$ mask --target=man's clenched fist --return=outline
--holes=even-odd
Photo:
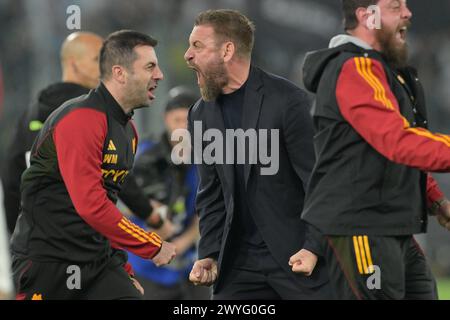
[[[171,243],[164,241],[163,241],[162,245],[160,249],[160,250],[156,256],[152,258],[152,260],[155,264],[157,267],[169,264],[176,255],[176,246]]]
[[[316,265],[318,258],[315,254],[305,249],[301,249],[301,250],[292,256],[289,261],[289,265],[292,267],[292,271],[298,273],[305,274],[303,275],[309,276],[311,275]]]
[[[208,258],[196,261],[193,267],[189,276],[189,280],[196,285],[200,285],[209,286],[213,284],[217,279],[218,274],[217,263],[214,259]]]

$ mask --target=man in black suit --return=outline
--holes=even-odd
[[[209,10],[199,14],[189,40],[190,47],[184,55],[188,65],[196,71],[202,98],[191,109],[189,115],[189,128],[200,180],[196,203],[196,209],[200,217],[199,259],[191,271],[190,278],[195,284],[206,285],[214,284],[214,299],[330,299],[330,292],[321,259],[317,262],[315,254],[321,251],[317,243],[306,240],[307,227],[300,218],[306,186],[314,163],[314,153],[312,141],[313,130],[309,110],[310,105],[306,94],[292,83],[282,78],[267,73],[251,64],[251,54],[254,38],[254,25],[244,15],[232,10]],[[205,134],[198,143],[199,131]],[[297,275],[293,270],[303,272]]]

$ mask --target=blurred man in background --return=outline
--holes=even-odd
[[[329,48],[308,54],[304,66],[304,83],[308,89],[316,94],[316,106],[314,114],[315,134],[315,148],[318,158],[311,176],[302,217],[325,235],[323,248],[331,280],[338,299],[437,299],[437,292],[434,279],[423,252],[412,235],[425,232],[427,228],[427,211],[435,215],[442,226],[450,230],[450,204],[428,172],[450,172],[450,136],[433,133],[427,130],[428,124],[424,93],[415,69],[407,65],[408,50],[406,38],[412,15],[405,0],[342,0],[346,34],[336,36],[330,42]],[[377,10],[371,10],[370,5],[378,5],[382,25],[377,26],[372,22]]]
[[[196,257],[195,245],[199,237],[198,224],[198,219],[194,211],[194,202],[197,185],[197,177],[194,165],[182,164],[174,164],[172,157],[172,148],[179,141],[171,141],[171,135],[176,129],[187,129],[187,120],[188,108],[198,100],[198,96],[190,90],[181,86],[170,89],[164,115],[165,131],[156,143],[148,139],[140,143],[133,171],[137,183],[147,196],[160,204],[168,205],[167,219],[171,221],[174,227],[174,233],[169,239],[177,248],[177,256],[170,265],[159,268],[149,261],[140,258],[133,254],[129,254],[129,261],[135,270],[136,276],[145,290],[144,299],[184,300],[189,299],[210,299],[209,289],[204,287],[197,287],[188,281],[188,276]],[[134,219],[135,223],[144,227],[144,220]]]
[[[30,150],[36,137],[48,116],[58,107],[66,101],[84,94],[93,89],[99,84],[99,55],[103,40],[100,36],[89,32],[77,32],[69,35],[64,42],[61,48],[60,54],[62,73],[62,81],[51,85],[41,91],[38,96],[37,101],[30,106],[19,119],[14,133],[6,151],[6,160],[2,174],[2,180],[4,184],[4,204],[8,231],[12,235],[20,209],[20,181],[22,173],[29,165]]]

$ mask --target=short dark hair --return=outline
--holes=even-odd
[[[254,34],[255,28],[254,23],[241,13],[239,11],[226,9],[221,9],[219,10],[208,10],[200,13],[195,20],[195,26],[206,25],[211,25],[213,28],[215,33],[220,39],[220,44],[226,41],[232,41],[236,47],[236,53],[240,56],[249,58],[251,55],[254,43]]]
[[[344,28],[346,31],[349,30],[354,30],[358,25],[358,20],[356,14],[356,10],[361,7],[367,8],[371,5],[375,5],[380,1],[378,0],[342,0],[342,7],[344,18]]]
[[[188,88],[184,86],[178,86],[169,90],[167,104],[166,102],[165,113],[171,112],[170,111],[182,108],[188,109],[200,98],[195,92]]]
[[[148,46],[155,47],[157,44],[157,40],[148,35],[132,30],[121,30],[110,34],[105,40],[101,49],[99,61],[100,69],[100,75],[101,79],[108,79],[111,75],[113,65],[120,65],[129,68],[133,65],[132,64],[137,58],[134,48],[138,46]]]

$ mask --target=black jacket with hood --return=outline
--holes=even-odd
[[[2,181],[4,188],[4,202],[8,231],[12,234],[14,230],[20,207],[20,186],[21,176],[27,167],[27,153],[30,151],[34,141],[48,116],[58,107],[66,101],[84,94],[88,93],[89,89],[73,83],[60,82],[50,85],[39,93],[37,101],[21,115],[6,151],[6,161],[3,167],[2,177]]]

